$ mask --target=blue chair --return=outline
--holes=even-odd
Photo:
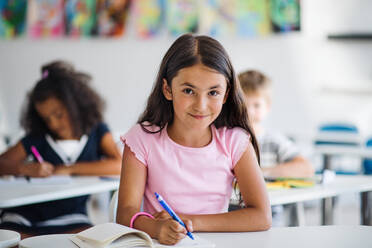
[[[359,133],[358,129],[354,124],[344,123],[331,123],[327,124],[324,124],[319,127],[319,135],[327,133],[335,136],[339,135],[353,135],[353,134],[357,136]],[[324,139],[320,138],[320,139],[315,140],[315,145],[340,145],[353,146],[360,145],[359,142],[355,141],[349,141],[351,140],[343,141],[339,140],[335,141],[334,140]]]
[[[372,174],[372,159],[365,159],[363,162],[363,174],[370,175]],[[366,147],[369,149],[372,149],[372,138],[371,138],[369,139],[368,139],[366,143]]]
[[[323,146],[346,147],[357,147],[361,146],[360,138],[359,135],[359,131],[356,125],[349,123],[328,123],[320,125],[317,137],[314,141],[314,145],[319,147]],[[321,174],[324,169],[332,169],[331,162],[331,155],[323,154],[324,165],[321,171],[316,171]],[[336,174],[344,174],[351,175],[358,174],[359,171],[350,170],[346,169],[335,169]]]

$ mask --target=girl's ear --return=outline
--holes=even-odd
[[[168,100],[170,101],[173,100],[172,96],[172,92],[170,87],[168,86],[167,81],[166,79],[163,79],[163,86],[162,88],[164,97]]]

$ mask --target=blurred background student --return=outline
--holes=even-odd
[[[261,161],[260,165],[262,169],[265,178],[287,177],[304,178],[314,176],[314,169],[307,159],[301,155],[299,150],[292,141],[282,134],[271,130],[265,129],[263,123],[270,110],[271,104],[271,82],[269,78],[261,72],[256,70],[248,70],[238,75],[241,87],[244,93],[249,116],[259,144]],[[275,206],[272,208],[273,218],[273,225],[284,225],[284,219],[282,214],[283,210],[283,206]]]
[[[0,175],[10,175],[34,177],[45,177],[53,175],[118,175],[120,171],[120,163],[121,155],[107,126],[103,121],[103,101],[97,93],[89,86],[90,76],[84,73],[75,70],[71,64],[63,61],[55,61],[42,67],[41,71],[42,77],[28,95],[27,102],[21,118],[21,123],[26,132],[26,136],[0,156]],[[27,236],[41,234],[67,232],[76,232],[92,225],[87,215],[86,203],[89,196],[81,196],[72,198],[5,209],[1,214],[0,223],[0,228],[13,229]],[[31,150],[32,146],[36,147],[44,161],[37,159]],[[34,158],[30,161],[30,157]]]

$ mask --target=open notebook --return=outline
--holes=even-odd
[[[153,248],[170,247],[197,248],[212,248],[216,246],[209,241],[194,235],[195,240],[191,239],[187,236],[177,244],[173,246],[161,245],[157,240],[153,239],[145,232],[115,223],[106,223],[97,225],[70,237],[71,241],[81,248],[119,248],[142,247],[149,247]]]

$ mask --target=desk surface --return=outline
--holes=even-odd
[[[354,175],[337,175],[335,179],[328,184],[324,185],[318,184],[313,187],[305,188],[279,189],[269,190],[269,197],[271,205],[276,205],[292,203],[325,198],[330,197],[336,196],[347,193],[357,193],[369,191],[372,191],[372,176]]]
[[[372,159],[372,148],[368,148],[359,146],[336,145],[317,145],[315,146],[314,147],[314,151],[319,154],[326,155],[351,155],[361,157],[361,158]]]
[[[222,248],[231,247],[238,248],[242,247],[257,248],[276,248],[280,247],[287,248],[319,248],[323,247],[332,248],[348,248],[353,247],[364,248],[368,248],[372,247],[372,241],[371,236],[372,230],[372,226],[315,226],[311,227],[294,227],[272,228],[268,231],[260,232],[228,233],[198,233],[197,235],[203,238],[207,239],[216,244],[216,248]],[[61,234],[59,235],[47,235],[34,237],[22,240],[19,245],[20,248],[47,248],[51,247],[56,248],[77,248],[72,242],[68,240],[69,234]]]
[[[363,192],[372,191],[372,176],[358,175],[337,175],[335,179],[328,184],[324,185],[318,184],[313,187],[305,188],[277,189],[271,189],[268,191],[270,203],[272,205],[277,205],[293,203],[326,198],[336,196],[347,193],[358,193]],[[235,204],[238,202],[237,197],[234,192],[230,203]]]
[[[114,190],[118,189],[119,185],[119,180],[115,179],[103,179],[99,177],[72,177],[71,182],[63,184],[44,184],[46,185],[29,183],[21,184],[14,183],[2,184],[0,188],[0,208],[5,208],[18,206],[61,199],[84,195]]]

